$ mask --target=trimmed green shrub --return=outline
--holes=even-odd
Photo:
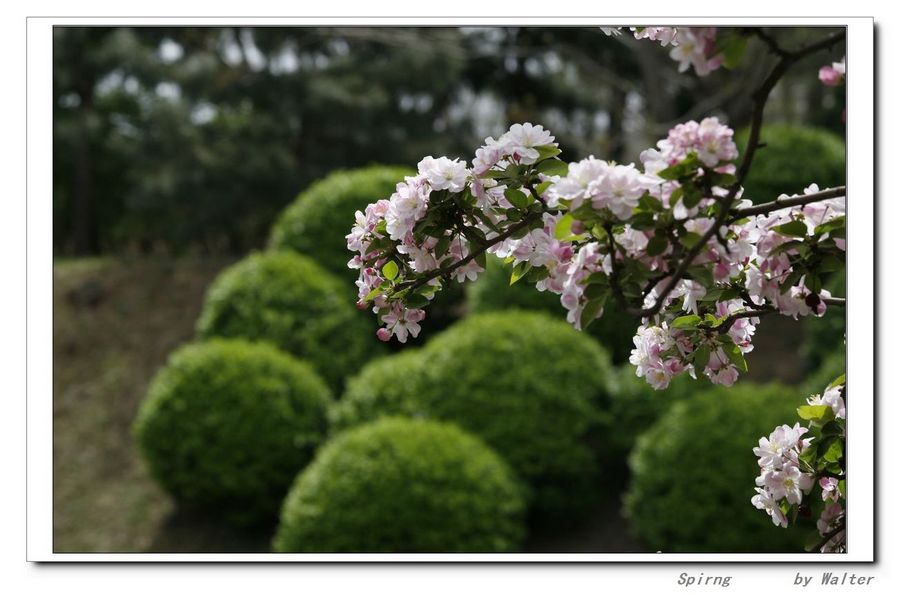
[[[475,313],[502,311],[514,308],[546,312],[557,319],[565,320],[566,312],[560,302],[560,296],[549,292],[540,292],[532,285],[523,280],[513,285],[509,284],[511,267],[495,257],[488,257],[486,270],[476,282],[467,285],[466,292],[469,311]],[[624,313],[610,299],[605,308],[604,315],[589,326],[585,333],[596,339],[610,354],[614,363],[619,364],[626,362],[633,347],[633,338],[641,321]]]
[[[184,505],[215,512],[236,524],[251,524],[275,520],[283,495],[296,475],[312,458],[315,449],[323,439],[327,428],[326,414],[331,392],[308,363],[297,360],[267,344],[256,344],[238,340],[214,340],[182,347],[171,355],[166,366],[156,375],[141,406],[134,425],[136,439],[150,470],[159,483]]]
[[[312,464],[298,476],[284,503],[280,525],[274,543],[275,550],[281,552],[504,552],[518,550],[524,533],[522,515],[524,507],[520,486],[503,460],[481,441],[451,424],[399,418],[385,418],[341,434],[323,447]]]
[[[347,249],[345,236],[349,233],[354,221],[355,212],[378,200],[389,198],[394,191],[397,183],[403,181],[405,176],[415,175],[415,171],[405,167],[375,165],[359,169],[334,171],[305,190],[281,214],[271,230],[270,247],[281,250],[287,249],[311,256],[330,272],[356,280],[356,272],[346,267],[352,255]]]
[[[768,436],[776,426],[797,421],[796,408],[806,401],[796,388],[773,385],[743,384],[728,388],[714,388],[674,404],[660,420],[639,438],[630,460],[632,475],[631,485],[625,497],[625,505],[632,527],[650,549],[666,552],[748,552],[803,551],[803,543],[812,526],[784,529],[774,526],[769,517],[750,503],[759,469],[752,451],[761,436]]]
[[[532,498],[538,512],[548,513],[576,510],[578,496],[591,497],[597,490],[592,484],[597,467],[587,438],[601,420],[599,411],[607,405],[606,382],[611,369],[602,347],[561,320],[555,320],[541,313],[514,312],[473,315],[431,339],[422,349],[374,362],[350,379],[342,401],[334,407],[331,418],[337,430],[384,415],[404,414],[454,422],[480,437],[500,453],[533,490]]]
[[[815,182],[821,189],[845,184],[845,144],[841,137],[824,129],[771,123],[763,128],[760,137],[765,146],[759,149],[754,157],[753,166],[744,184],[744,197],[758,203],[773,201],[781,194],[801,194],[804,188]],[[738,134],[736,140],[739,151],[745,150],[748,133],[746,129]]]
[[[339,387],[345,377],[356,370],[369,358],[382,352],[383,346],[375,337],[374,317],[370,321],[344,296],[343,285],[309,258],[290,252],[271,252],[253,254],[222,272],[209,288],[197,327],[200,337],[235,337],[258,341],[267,341],[290,353],[309,361],[332,387]]]
[[[605,470],[624,475],[627,470],[627,458],[638,436],[649,428],[676,402],[707,390],[710,385],[706,380],[695,380],[686,375],[676,376],[665,390],[655,390],[643,379],[636,376],[634,366],[626,364],[613,371],[609,378],[609,403],[604,413],[607,417],[598,441],[598,453],[601,458]]]

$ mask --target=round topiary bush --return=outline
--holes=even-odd
[[[705,390],[710,385],[704,381],[696,381],[686,375],[676,376],[665,390],[655,390],[643,379],[636,376],[634,366],[627,364],[614,370],[609,377],[609,403],[604,412],[607,418],[602,427],[599,454],[605,471],[623,477],[627,475],[627,459],[639,435],[651,427],[675,403]]]
[[[522,515],[524,507],[520,487],[508,467],[498,455],[477,438],[450,424],[399,418],[386,418],[342,433],[323,447],[312,464],[298,476],[284,503],[280,524],[274,543],[275,550],[281,552],[504,552],[517,550],[523,537]]]
[[[768,436],[776,426],[797,421],[796,408],[805,403],[805,397],[797,389],[773,384],[763,386],[744,384],[725,389],[712,389],[675,403],[659,421],[640,437],[630,459],[633,480],[624,500],[632,528],[651,550],[667,552],[750,552],[803,551],[803,543],[812,526],[784,529],[774,526],[770,518],[750,503],[759,469],[752,451],[761,436]]]
[[[349,381],[343,399],[333,410],[334,428],[340,429],[384,415],[404,414],[454,422],[482,438],[502,455],[533,490],[532,499],[539,513],[571,512],[595,496],[595,460],[588,437],[601,420],[599,411],[607,405],[606,382],[611,367],[602,347],[561,320],[555,320],[541,313],[514,312],[473,315],[431,339],[422,349],[374,362]]]
[[[345,295],[342,284],[309,258],[290,252],[271,252],[253,254],[222,272],[209,288],[197,327],[200,337],[235,337],[258,341],[267,341],[290,353],[310,361],[332,387],[339,387],[345,377],[355,371],[369,358],[382,352],[383,346],[374,336],[374,320],[368,320]]]
[[[757,203],[773,201],[781,194],[801,194],[804,188],[816,182],[821,189],[845,184],[845,144],[841,137],[829,131],[812,127],[771,124],[762,128],[761,141],[766,144],[755,153],[752,169],[744,183],[745,192],[743,196]],[[736,140],[739,151],[744,151],[748,133],[746,129],[738,134]]]
[[[234,524],[250,524],[274,520],[285,492],[296,475],[311,459],[327,428],[326,414],[331,392],[308,363],[297,360],[267,344],[256,344],[238,340],[214,340],[183,347],[172,354],[167,364],[155,377],[135,421],[134,430],[139,447],[154,477],[183,505],[219,513]]]
[[[396,184],[416,172],[408,168],[374,165],[359,169],[334,171],[305,190],[281,214],[272,229],[270,243],[271,248],[292,250],[313,257],[331,273],[355,279],[357,273],[347,268],[347,263],[352,255],[347,250],[345,237],[353,224],[355,212],[378,200],[389,198],[396,188]]]
[[[560,302],[560,296],[549,292],[540,292],[532,285],[523,280],[513,285],[509,284],[511,267],[495,257],[488,257],[486,270],[476,282],[467,285],[466,290],[467,305],[470,312],[475,313],[502,311],[514,308],[546,312],[556,318],[564,320],[566,312]],[[611,299],[605,308],[604,315],[589,326],[585,332],[596,339],[610,354],[613,362],[617,364],[626,363],[633,345],[632,340],[641,321],[620,311]]]

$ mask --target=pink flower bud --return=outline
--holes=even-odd
[[[843,81],[843,75],[836,69],[832,66],[827,65],[820,68],[818,75],[821,82],[827,86],[839,86]]]
[[[379,328],[376,334],[377,338],[381,341],[386,342],[390,340],[392,333],[386,328]]]

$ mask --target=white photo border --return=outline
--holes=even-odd
[[[31,17],[27,21],[27,335],[27,561],[282,562],[697,562],[709,563],[738,562],[875,562],[875,435],[874,322],[875,289],[874,212],[874,21],[870,18],[741,18],[731,17],[699,18],[648,17],[624,18],[546,17],[498,18],[428,17],[204,18],[152,18],[114,17],[82,18]],[[201,554],[54,553],[53,548],[53,414],[52,195],[52,30],[55,25],[84,26],[201,26],[232,25],[325,26],[332,25],[411,26],[503,25],[540,26],[658,25],[662,23],[675,25],[766,26],[847,26],[847,185],[848,189],[847,316],[847,376],[855,396],[848,420],[848,470],[853,470],[852,493],[848,500],[848,552],[843,554],[425,554]]]

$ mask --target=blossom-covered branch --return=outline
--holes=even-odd
[[[810,536],[807,549],[824,552],[839,552],[844,550],[846,539],[845,507],[846,503],[846,479],[844,460],[846,445],[846,384],[842,375],[833,381],[821,395],[813,395],[796,411],[805,424],[783,425],[775,429],[769,436],[760,438],[758,446],[752,450],[758,458],[760,474],[756,479],[756,494],[751,500],[753,505],[769,514],[774,524],[783,527],[795,522],[801,511],[809,512],[816,500],[809,498],[815,488],[819,490],[821,505],[816,533]]]

